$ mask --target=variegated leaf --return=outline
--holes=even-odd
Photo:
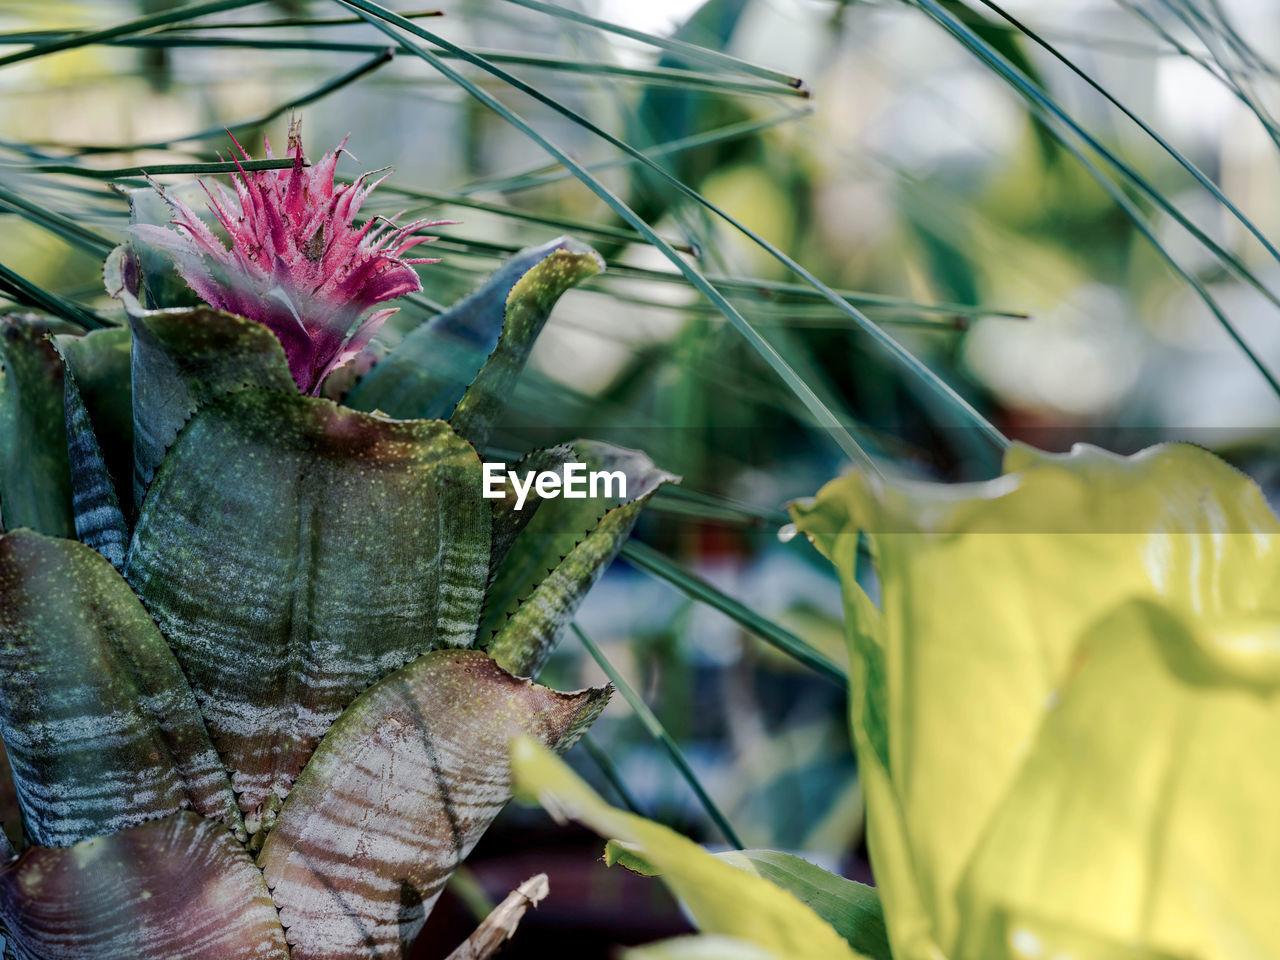
[[[232,781],[252,831],[269,827],[280,801],[333,720],[366,687],[433,647],[472,645],[488,568],[491,511],[479,496],[481,473],[476,452],[441,421],[390,421],[294,393],[246,389],[205,407],[180,434],[151,486],[131,543],[125,574],[164,632],[194,687],[211,734],[232,774]]]
[[[269,329],[251,320],[204,307],[149,312],[131,317],[132,336],[131,357],[134,440],[133,500],[140,505],[155,472],[179,432],[197,410],[224,395],[252,386],[297,393],[282,346]]]
[[[63,405],[63,370],[61,361],[48,337],[48,325],[36,317],[0,316],[0,519],[4,528],[28,527],[53,536],[74,537],[69,465],[67,460]]]
[[[196,701],[164,638],[116,570],[102,557],[84,545],[23,530],[0,536],[0,734],[7,748],[27,833],[36,844],[66,846],[187,808],[240,827],[227,776],[203,727]]]
[[[448,418],[457,432],[478,447],[484,446],[502,414],[520,373],[524,368],[534,344],[556,303],[565,291],[605,269],[603,262],[595,251],[568,239],[520,278],[506,298],[504,323],[495,348]]]
[[[132,495],[133,436],[132,383],[130,368],[131,339],[128,327],[111,327],[92,331],[83,335],[62,334],[54,338],[67,370],[73,374],[117,497],[125,514],[130,517],[135,513]]]
[[[448,418],[486,360],[498,346],[510,309],[509,296],[520,280],[560,250],[572,257],[590,257],[597,266],[592,273],[602,269],[598,256],[590,248],[569,237],[561,237],[545,244],[521,251],[505,263],[472,294],[410,333],[351,390],[345,402],[362,410],[379,409],[395,417]],[[535,337],[556,299],[543,297],[537,304],[528,300],[522,310],[532,307],[543,312],[532,326]],[[534,318],[527,313],[519,325],[526,328]],[[538,284],[539,293],[547,289]]]
[[[523,733],[559,750],[569,747],[604,708],[609,688],[565,694],[511,676],[478,650],[428,653],[362,694],[334,725],[299,778],[259,858],[286,928],[294,960],[392,960],[403,957],[452,870],[464,859],[509,797],[508,742]]]
[[[64,395],[67,448],[71,479],[75,529],[78,540],[97,551],[118,569],[123,565],[128,536],[127,527],[103,453],[95,434],[75,376],[70,369],[64,369]]]
[[[0,869],[0,925],[20,960],[289,960],[278,916],[262,877],[243,847],[220,825],[190,813],[181,813],[66,848],[31,847],[13,863]]]
[[[504,668],[521,675],[534,675],[543,664],[581,601],[622,547],[642,507],[663,483],[679,479],[659,469],[640,452],[591,441],[574,441],[572,459],[586,464],[586,471],[616,472],[626,477],[626,497],[619,496],[619,483],[614,485],[612,496],[605,497],[602,483],[597,497],[550,499],[515,540],[486,597],[486,610],[480,636],[487,639],[486,649]]]

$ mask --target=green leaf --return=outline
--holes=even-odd
[[[511,672],[531,676],[543,665],[581,601],[622,547],[642,507],[661,485],[679,479],[655,466],[643,453],[581,439],[570,444],[574,461],[586,464],[586,473],[599,472],[619,473],[626,478],[626,497],[620,496],[616,482],[610,497],[602,483],[597,496],[574,499],[563,497],[546,501],[514,542],[485,599],[485,615],[479,634],[491,656]]]
[[[851,657],[851,714],[868,808],[871,855],[896,957],[955,956],[980,904],[959,898],[982,861],[1001,820],[1030,814],[1014,796],[1079,671],[1098,658],[1082,645],[1088,631],[1122,604],[1148,599],[1190,624],[1193,635],[1224,638],[1214,657],[1241,660],[1230,683],[1252,692],[1274,681],[1273,626],[1280,613],[1273,584],[1280,581],[1279,523],[1252,481],[1198,447],[1166,444],[1125,459],[1081,444],[1069,454],[1048,455],[1017,444],[1006,454],[1005,477],[972,485],[888,484],[856,473],[827,485],[814,502],[792,507],[797,522],[842,575]],[[1077,810],[1071,829],[1058,819],[1068,812],[1065,793],[1045,821],[1079,861],[1088,861],[1091,890],[1105,889],[1115,878],[1096,858],[1146,840],[1141,823],[1078,778],[1070,781]],[[1143,783],[1157,772],[1126,745],[1130,733],[1108,720],[1095,699],[1089,748],[1082,728],[1044,753],[1062,776],[1084,758],[1105,767],[1102,747],[1119,752],[1114,762]],[[1233,787],[1182,826],[1230,851],[1250,836],[1265,850],[1272,827],[1235,806],[1232,797],[1266,795]],[[1114,697],[1147,704],[1134,720],[1156,743],[1189,743],[1186,710],[1177,719],[1142,694],[1159,676],[1134,660],[1126,672],[1113,665]],[[1222,914],[1205,899],[1176,922],[1153,916],[1133,946],[1182,953],[1187,942],[1161,938]],[[1264,758],[1280,752],[1280,731],[1257,731],[1236,743],[1251,745],[1236,763],[1261,776],[1273,766]],[[1235,903],[1239,880],[1217,888],[1205,877],[1204,893],[1232,900],[1228,925],[1249,942],[1251,898]],[[868,536],[881,589],[878,609],[857,583],[856,558],[859,532]],[[1158,857],[1130,867],[1131,891],[1169,881]],[[1022,912],[1052,921],[1072,905],[1035,896]],[[1080,938],[1111,939],[1106,911],[1076,927]],[[1034,837],[1022,831],[1003,849],[1035,857]],[[1200,942],[1190,952],[1209,959],[1242,955]],[[1039,868],[1057,876],[1083,878],[1064,862],[1043,861]],[[1243,617],[1256,625],[1251,637],[1232,632]],[[1002,889],[1009,896],[1024,882],[1010,873]],[[1259,896],[1280,896],[1273,881],[1260,887]],[[1201,682],[1190,700],[1211,695]]]
[[[607,687],[565,694],[510,676],[480,651],[437,651],[424,656],[367,690],[335,723],[297,782],[258,858],[288,931],[292,960],[361,960],[375,954],[388,960],[403,957],[447,880],[509,798],[508,743],[523,733],[554,749],[568,749],[602,710],[610,694]]]
[[[520,278],[511,290],[505,301],[505,319],[496,347],[462,397],[449,419],[457,432],[478,447],[484,446],[506,406],[517,379],[553,307],[564,292],[604,269],[604,263],[593,249],[566,238],[561,245]]]
[[[503,481],[503,497],[490,500],[492,511],[492,526],[490,560],[490,584],[495,580],[516,540],[528,525],[544,502],[534,486],[530,486],[521,508],[517,510],[518,496],[510,483]],[[577,455],[570,444],[561,444],[554,447],[533,451],[521,458],[512,469],[522,477],[530,472],[559,471],[565,463],[572,462]]]
[[[127,527],[113,484],[74,375],[69,369],[64,369],[67,451],[71,478],[76,539],[100,553],[119,570],[123,565],[128,537]]]
[[[786,890],[811,907],[859,952],[874,960],[892,960],[879,897],[875,888],[826,871],[795,855],[773,850],[745,850],[720,853],[719,857],[734,866],[760,876]]]
[[[694,600],[705,603],[734,620],[774,647],[827,678],[843,685],[847,678],[845,670],[799,637],[730,596],[660,552],[641,542],[632,540],[623,546],[621,553],[626,560],[645,572],[672,584]]]
[[[709,817],[732,846],[740,851],[745,846],[727,817],[715,802],[698,777],[679,746],[647,703],[608,659],[600,647],[574,622],[572,628],[578,639],[613,684],[642,725],[664,750],[705,809]],[[635,812],[639,812],[628,798],[628,806]],[[622,786],[618,780],[614,786]],[[606,859],[610,855],[607,846]],[[623,793],[624,800],[629,794]]]
[[[267,327],[251,320],[205,307],[147,312],[132,316],[131,366],[134,439],[134,501],[140,506],[154,473],[180,431],[198,409],[224,395],[252,386],[297,393],[282,345]]]
[[[126,513],[133,515],[132,489],[133,447],[132,381],[130,369],[131,338],[128,327],[114,327],[90,332],[82,336],[60,335],[54,339],[67,370],[73,374],[95,437],[102,450],[103,458],[117,497]]]
[[[64,846],[188,808],[238,829],[239,819],[224,769],[201,722],[196,700],[162,635],[115,569],[89,547],[23,530],[0,536],[0,734],[7,748],[27,832],[36,844]]]
[[[606,837],[616,839],[662,874],[662,879],[684,903],[703,932],[733,936],[787,960],[837,960],[859,956],[816,912],[791,894],[760,877],[731,866],[669,828],[607,805],[566,765],[527,737],[512,743],[512,774],[518,791],[534,796],[554,817],[578,821]]]
[[[208,960],[288,960],[283,930],[265,883],[246,852],[222,826],[190,813],[182,813],[64,848],[29,848],[15,863],[0,870],[0,925],[20,956],[46,960]]]
[[[33,317],[0,316],[0,514],[7,529],[26,527],[57,537],[74,537],[70,468],[67,460],[62,363],[50,340],[48,323]]]
[[[194,687],[211,734],[226,762],[251,831],[268,828],[283,796],[329,725],[360,691],[433,647],[473,644],[488,568],[490,532],[489,506],[478,496],[482,478],[476,452],[441,421],[389,421],[291,391],[243,390],[203,408],[179,436],[153,481],[137,524],[125,574],[164,632]]]
[[[185,308],[190,309],[202,305],[199,299],[174,268],[172,257],[148,243],[142,242],[135,236],[128,244],[117,249],[120,253],[113,253],[103,274],[109,288],[113,285],[115,265],[112,261],[127,249],[136,262],[136,279],[130,285],[139,307],[146,309]],[[129,190],[130,226],[147,225],[166,227],[173,221],[174,212],[164,194],[153,185]],[[126,300],[126,308],[131,304]]]
[[[517,253],[470,295],[413,331],[353,388],[346,399],[349,406],[368,411],[377,409],[397,418],[448,418],[488,357],[505,341],[498,363],[485,379],[490,385],[487,394],[502,388],[507,376],[519,372],[531,344],[522,341],[522,336],[536,336],[563,287],[550,296],[553,281],[574,283],[603,268],[591,249],[567,236]],[[504,338],[503,332],[510,320],[521,332]],[[527,280],[517,301],[511,302],[518,283]],[[536,272],[550,259],[546,273]],[[479,403],[479,393],[471,402]]]

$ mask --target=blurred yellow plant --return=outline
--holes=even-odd
[[[731,865],[670,828],[608,805],[558,757],[527,736],[512,742],[511,767],[515,789],[532,796],[557,819],[574,819],[615,842],[610,860],[616,858],[645,873],[657,873],[681,900],[705,936],[668,941],[637,952],[637,958],[698,960],[858,960],[859,956],[828,922],[797,897],[746,868]]]
[[[842,581],[850,650],[852,722],[868,809],[870,850],[896,960],[1079,960],[1164,957],[1240,960],[1280,957],[1280,816],[1280,551],[1280,525],[1253,481],[1199,447],[1164,444],[1125,459],[1086,445],[1056,456],[1016,444],[1006,455],[1003,476],[984,483],[945,486],[850,475],[827,484],[814,500],[791,507],[797,525],[838,569]],[[859,536],[865,536],[875,565],[874,579],[858,569]]]

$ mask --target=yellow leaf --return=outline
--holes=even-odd
[[[851,712],[868,806],[870,848],[896,958],[903,960],[1015,957],[1007,937],[997,946],[975,933],[975,912],[994,911],[1023,884],[1013,856],[1035,857],[1021,828],[1058,829],[1063,855],[1089,844],[1108,845],[1106,835],[1079,831],[1115,822],[1117,795],[1083,788],[1073,800],[1072,833],[1056,823],[1063,810],[1040,794],[1035,814],[1021,808],[1033,756],[1056,772],[1055,788],[1065,790],[1068,766],[1078,775],[1099,757],[1071,757],[1041,744],[1052,706],[1065,700],[1087,634],[1121,606],[1144,601],[1191,625],[1193,661],[1234,690],[1256,690],[1274,683],[1280,664],[1274,635],[1280,624],[1280,525],[1251,480],[1198,447],[1165,444],[1126,459],[1083,445],[1064,455],[1048,455],[1018,444],[1007,453],[1004,476],[978,485],[888,484],[856,473],[827,485],[812,503],[792,507],[797,524],[839,569],[844,590],[851,659]],[[1089,734],[1125,759],[1111,758],[1135,790],[1152,774],[1141,751],[1179,750],[1176,729],[1159,725],[1149,742],[1130,743],[1099,719]],[[1154,725],[1172,723],[1164,691],[1201,703],[1203,684],[1175,671],[1164,688],[1151,673],[1131,677],[1116,663],[1110,693],[1121,698],[1130,683],[1156,698],[1145,706]],[[1084,911],[1075,917],[1045,889],[1017,901],[1029,916],[1084,923],[1075,934],[1087,941],[1124,926]],[[1225,794],[1201,806],[1194,825],[1202,837],[1264,829],[1232,818],[1239,812]],[[856,565],[858,533],[867,535],[880,585],[878,606],[861,590]],[[1073,874],[1060,863],[1039,863],[1045,876],[1106,879],[1103,862],[1094,859]],[[1125,861],[1148,884],[1171,866]],[[1249,751],[1280,753],[1280,732],[1271,731]],[[1146,944],[1192,944],[1208,952],[1208,941],[1144,936]],[[1231,876],[1214,892],[1238,905]],[[1280,873],[1263,888],[1273,904],[1280,895]],[[997,819],[1004,824],[1003,848],[993,838]],[[1204,952],[1203,960],[1251,954]],[[1082,948],[1073,958],[1110,955]],[[1153,670],[1155,661],[1134,661],[1128,666]],[[1257,796],[1276,795],[1280,782]]]
[[[534,796],[554,817],[579,821],[607,838],[613,838],[649,863],[687,907],[702,931],[736,938],[783,960],[856,960],[859,955],[809,907],[789,893],[758,876],[739,870],[702,849],[699,845],[664,826],[609,806],[558,758],[535,741],[525,737],[512,742],[512,781],[520,791]]]

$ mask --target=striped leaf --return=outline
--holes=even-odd
[[[622,547],[642,507],[663,483],[679,479],[659,469],[642,453],[598,442],[578,440],[569,445],[573,453],[567,459],[586,464],[586,471],[620,472],[626,479],[626,497],[620,496],[620,485],[615,483],[609,497],[602,483],[596,497],[549,499],[515,539],[487,594],[480,636],[490,654],[507,669],[524,676],[536,673],[552,650],[559,636],[584,596]]]
[[[84,335],[59,335],[54,339],[67,369],[73,374],[117,497],[127,517],[135,514],[132,496],[133,433],[132,388],[130,365],[131,339],[128,327],[113,327],[94,331]]]
[[[63,405],[63,366],[48,336],[48,326],[36,317],[8,315],[0,318],[0,514],[4,528],[28,527],[52,536],[69,537],[74,535],[69,466],[67,460]]]
[[[184,429],[157,473],[135,529],[125,570],[127,577],[168,638],[198,697],[208,728],[228,767],[251,831],[269,828],[280,802],[325,731],[360,691],[433,647],[472,645],[489,566],[490,508],[480,497],[481,467],[474,451],[441,421],[390,421],[294,393],[244,389],[204,408]]]
[[[449,419],[457,432],[478,447],[484,446],[506,406],[514,386],[554,305],[567,290],[604,269],[603,262],[595,251],[567,238],[562,244],[521,277],[511,290],[505,301],[505,318],[496,346],[475,379],[468,387]]]
[[[470,295],[412,332],[351,391],[345,402],[362,411],[378,409],[398,418],[448,418],[482,366],[498,346],[511,307],[509,297],[518,283],[551,257],[557,257],[551,271],[560,276],[571,261],[585,272],[588,259],[597,265],[578,280],[603,268],[593,250],[567,236],[517,253]],[[533,280],[523,289],[543,294],[542,299],[522,300],[520,326],[532,330],[535,337],[563,287],[552,294],[545,282]],[[504,353],[513,352],[514,343]],[[522,367],[523,356],[516,360]]]
[[[287,960],[288,953],[278,916],[262,877],[243,848],[222,826],[190,813],[181,813],[66,848],[31,847],[14,863],[0,870],[0,924],[22,960]]]
[[[260,323],[205,307],[148,312],[130,317],[132,333],[131,360],[134,439],[134,502],[140,505],[154,473],[181,429],[198,409],[226,394],[252,386],[296,393],[283,348],[272,332]]]
[[[95,434],[75,377],[70,369],[64,369],[64,397],[68,456],[72,486],[74,518],[77,539],[98,552],[119,570],[123,565],[128,536],[126,524],[102,450]]]
[[[479,651],[438,651],[422,657],[365,692],[334,725],[299,778],[259,858],[288,934],[292,960],[361,960],[374,956],[387,960],[403,957],[452,871],[464,859],[509,797],[508,743],[523,733],[554,749],[567,749],[605,707],[609,687],[564,694],[509,675]]]
[[[202,724],[196,701],[174,657],[149,616],[113,567],[88,546],[21,530],[0,537],[0,734],[7,748],[27,833],[36,844],[62,847],[188,808],[238,828],[239,819],[226,775]]]

